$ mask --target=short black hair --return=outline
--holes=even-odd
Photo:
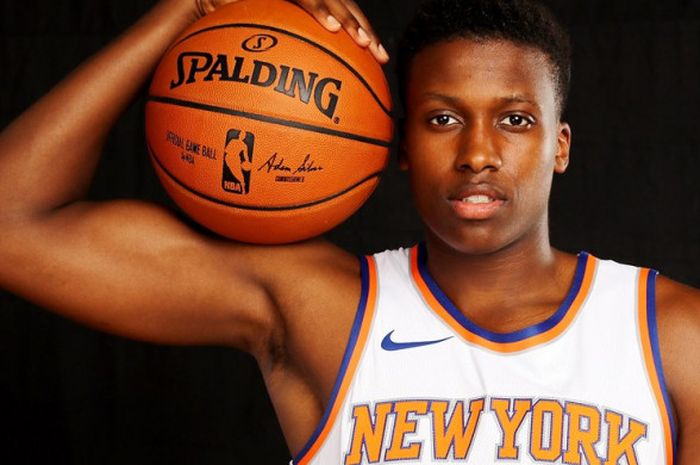
[[[504,40],[539,50],[549,59],[553,78],[556,88],[558,109],[561,115],[565,108],[569,90],[571,75],[571,45],[568,33],[547,7],[535,0],[428,0],[423,2],[404,33],[399,47],[398,60],[398,73],[401,97],[405,106],[406,86],[413,58],[424,49],[439,42],[461,38],[480,40]]]

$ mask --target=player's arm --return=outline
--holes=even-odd
[[[181,31],[198,17],[195,1],[163,0],[125,33],[81,66],[0,133],[0,206],[0,286],[68,317],[110,332],[149,340],[167,342],[214,342],[222,336],[215,331],[202,335],[228,316],[214,301],[203,294],[210,289],[204,276],[220,276],[222,272],[211,256],[216,248],[180,224],[165,209],[139,202],[125,201],[96,204],[82,201],[90,182],[107,134],[119,116],[148,77],[163,52]],[[256,304],[255,287],[242,272],[233,283]],[[240,331],[241,340],[227,341],[242,345],[248,336]],[[193,325],[195,311],[200,313],[200,321]]]
[[[202,8],[209,10],[215,4],[208,0],[163,0],[125,33],[74,72],[0,133],[0,281],[0,286],[73,319],[110,332],[151,341],[172,343],[225,344],[251,350],[263,328],[276,327],[278,303],[270,292],[270,283],[284,286],[284,267],[269,265],[280,255],[267,248],[253,248],[208,238],[191,231],[163,208],[135,201],[117,201],[98,204],[82,201],[109,130],[146,80],[165,49],[185,27],[197,18]],[[295,248],[300,264],[313,265],[317,253],[325,254],[326,245],[309,244]]]
[[[700,372],[697,368],[700,364],[700,291],[659,276],[657,283],[657,323],[664,375],[674,409],[674,413],[677,423],[679,440],[676,463],[682,465],[700,464],[700,389]]]

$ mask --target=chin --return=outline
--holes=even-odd
[[[471,228],[460,228],[459,230],[443,231],[439,231],[426,227],[426,240],[433,245],[446,250],[451,250],[457,253],[469,255],[486,255],[494,253],[509,247],[513,243],[503,233],[502,231],[494,232],[492,228],[479,227]]]

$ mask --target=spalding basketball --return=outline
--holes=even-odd
[[[248,0],[226,5],[190,26],[165,54],[152,79],[146,110],[146,136],[153,165],[167,192],[185,213],[207,228],[226,237],[252,243],[288,243],[316,236],[336,226],[359,208],[374,190],[387,163],[392,130],[390,93],[382,70],[369,51],[358,46],[345,31],[330,33],[302,8],[283,0]]]

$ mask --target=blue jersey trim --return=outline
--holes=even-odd
[[[499,343],[507,343],[518,342],[548,331],[562,321],[580,291],[585,273],[588,256],[587,252],[581,252],[578,256],[577,265],[573,283],[565,299],[556,312],[545,321],[511,333],[499,333],[493,332],[479,326],[464,316],[434,280],[427,269],[427,250],[425,242],[418,244],[417,257],[418,267],[420,275],[427,285],[433,295],[450,315],[467,330],[489,341]]]
[[[672,436],[673,459],[676,463],[677,441],[677,435],[674,416],[672,406],[666,384],[663,368],[656,321],[656,279],[658,272],[654,270],[650,270],[647,279],[647,293],[646,297],[647,303],[647,321],[651,347],[653,355],[655,368],[660,387],[663,397],[670,424]]]
[[[314,432],[306,444],[294,458],[292,464],[297,463],[303,459],[315,443],[327,423],[346,373],[349,364],[352,357],[367,309],[367,304],[370,286],[369,278],[368,257],[360,257],[361,285],[361,294],[357,309],[355,318],[339,371],[330,397],[321,420]]]

